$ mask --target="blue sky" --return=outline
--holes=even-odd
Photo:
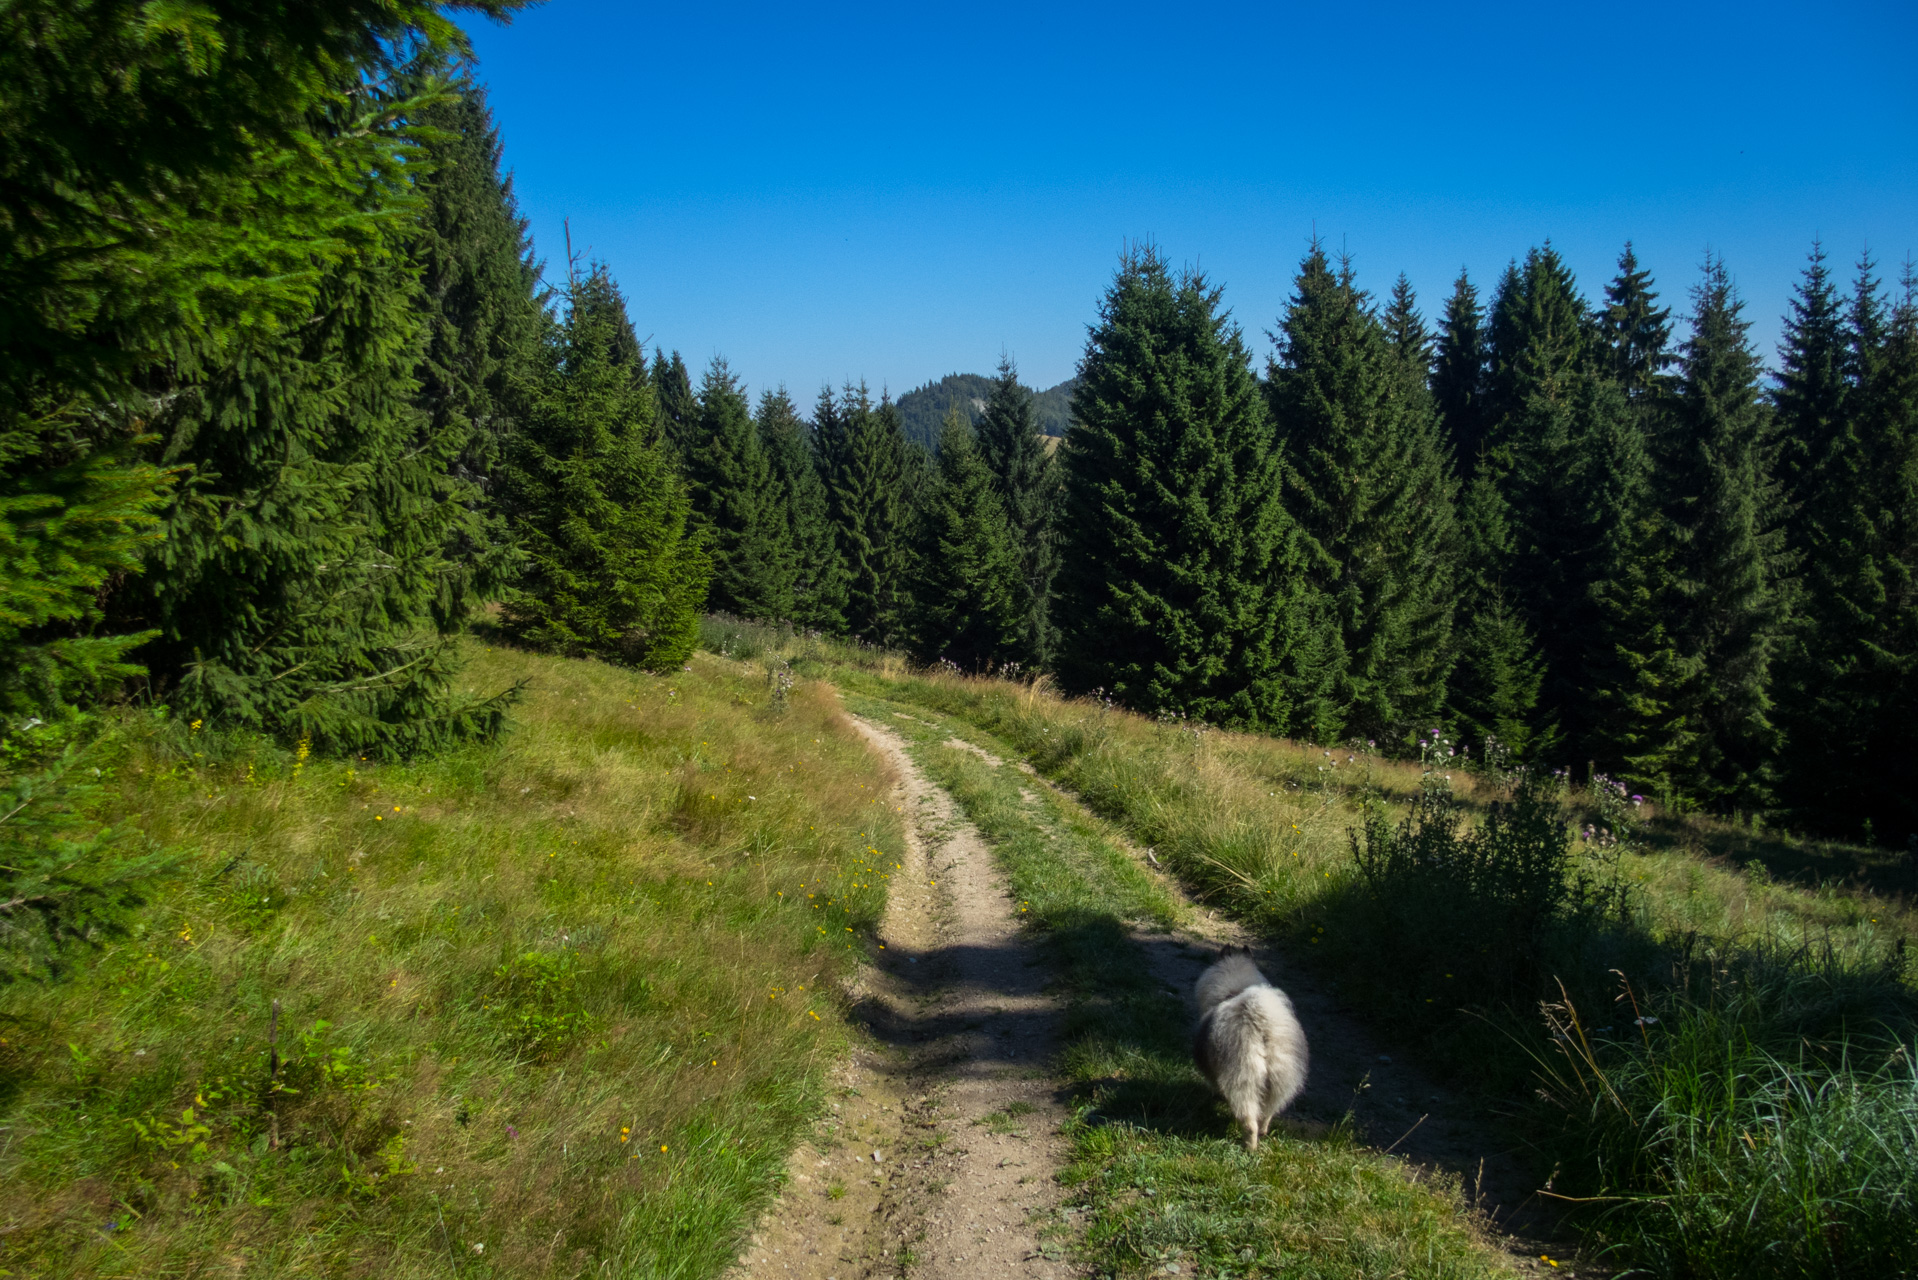
[[[1507,260],[1550,237],[1596,298],[1628,237],[1680,311],[1707,249],[1728,258],[1766,356],[1814,235],[1845,268],[1868,248],[1891,278],[1918,246],[1918,4],[1153,6],[1123,5],[645,6],[600,0],[552,0],[505,27],[471,26],[521,200],[543,255],[557,268],[568,218],[576,251],[606,260],[626,292],[637,329],[699,367],[722,353],[755,390],[784,382],[805,405],[823,382],[862,378],[899,392],[951,371],[989,371],[1004,349],[1041,388],[1071,376],[1123,241],[1145,237],[1219,282],[1261,361],[1312,232],[1352,254],[1363,285],[1382,295],[1403,269],[1435,317],[1461,265],[1487,290]]]

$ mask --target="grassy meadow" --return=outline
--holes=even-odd
[[[867,944],[901,835],[878,766],[845,726],[832,691],[705,654],[666,677],[476,645],[464,678],[480,689],[528,683],[503,742],[408,766],[332,760],[131,716],[94,750],[112,816],[138,815],[153,841],[180,859],[131,933],[82,958],[58,984],[12,984],[0,998],[0,1273],[25,1276],[291,1275],[358,1276],[712,1275],[728,1262],[820,1100],[825,1070],[848,1036],[835,981]]]

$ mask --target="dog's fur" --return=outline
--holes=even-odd
[[[1200,1016],[1193,1051],[1199,1069],[1224,1097],[1235,1119],[1244,1127],[1248,1149],[1256,1150],[1260,1136],[1269,1130],[1272,1118],[1297,1097],[1305,1085],[1308,1063],[1307,1041],[1287,996],[1268,982],[1244,948],[1232,948],[1223,953],[1198,979],[1195,990]]]

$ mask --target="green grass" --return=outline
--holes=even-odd
[[[531,680],[504,742],[410,765],[301,758],[272,747],[129,718],[106,776],[106,819],[130,813],[183,860],[130,934],[82,958],[64,983],[10,986],[0,996],[0,1271],[44,1277],[227,1273],[330,1276],[713,1275],[725,1266],[820,1104],[825,1070],[848,1042],[838,980],[867,944],[900,843],[880,768],[845,724],[830,690],[802,684],[776,706],[763,669],[704,655],[670,678],[477,646],[467,677],[482,689]]]
[[[1061,1068],[1076,1097],[1071,1163],[1063,1174],[1084,1232],[1084,1259],[1100,1274],[1153,1275],[1169,1263],[1200,1276],[1473,1277],[1508,1274],[1503,1257],[1482,1241],[1454,1186],[1409,1178],[1404,1165],[1355,1145],[1342,1128],[1312,1139],[1274,1134],[1255,1156],[1245,1152],[1228,1116],[1192,1065],[1184,1003],[1152,977],[1131,929],[1176,926],[1183,908],[1120,847],[1106,826],[1009,763],[996,767],[975,752],[947,744],[957,733],[1008,759],[1009,747],[962,725],[927,723],[920,705],[906,719],[896,703],[853,694],[846,705],[899,731],[927,775],[951,793],[992,846],[1019,904],[1069,993]]]

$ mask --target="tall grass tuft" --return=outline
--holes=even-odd
[[[1606,1026],[1589,1027],[1568,999],[1548,1006],[1555,1051],[1540,1056],[1539,1118],[1560,1128],[1559,1147],[1588,1225],[1619,1259],[1653,1275],[1721,1280],[1746,1277],[1901,1276],[1918,1269],[1918,1070],[1913,1060],[1911,995],[1885,967],[1847,964],[1828,952],[1821,956],[1750,953],[1706,967],[1710,984],[1696,997],[1680,988],[1643,1003],[1627,989]]]

